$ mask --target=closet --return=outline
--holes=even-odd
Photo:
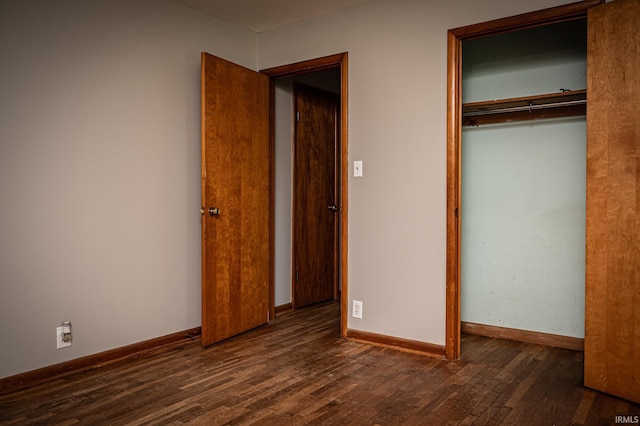
[[[463,117],[463,91],[462,60],[464,43],[497,35],[585,19],[587,23],[586,64],[586,158],[584,339],[584,386],[640,403],[640,260],[640,121],[636,119],[640,106],[640,33],[640,0],[585,1],[449,30],[448,39],[447,190],[447,309],[445,353],[448,359],[460,358],[462,270],[461,265],[462,228],[466,218],[466,209],[461,201],[465,183],[463,177],[463,133],[470,129],[463,123],[482,129],[498,123],[482,123],[477,116],[510,115],[502,107],[516,106],[520,111],[511,110],[511,114],[519,114],[518,125],[527,126],[521,115],[531,106],[531,114],[539,114],[533,106],[539,95],[564,96],[553,93],[562,88],[579,97],[579,88],[560,86],[553,90],[465,100],[467,117]],[[473,115],[473,108],[498,110],[496,114],[485,113]],[[524,136],[516,131],[511,139],[517,144]],[[509,86],[509,79],[501,79],[497,89]],[[517,249],[517,241],[505,248],[504,252]],[[496,99],[497,103],[489,102],[490,106],[473,103]],[[568,109],[581,106],[566,104],[558,108]],[[548,215],[546,219],[555,220],[562,215]],[[501,223],[501,233],[508,227],[509,223]],[[525,198],[514,190],[510,196]],[[547,135],[536,138],[544,144]],[[534,161],[539,158],[533,154],[526,154]],[[580,98],[567,100],[582,102]],[[570,114],[559,119],[570,119]],[[499,125],[510,125],[509,120]],[[488,214],[498,212],[497,207]],[[564,168],[557,164],[553,168]]]
[[[462,45],[462,128],[461,317],[463,330],[499,335],[507,333],[522,339],[543,337],[565,347],[581,349],[584,336],[586,143],[586,18],[466,41]]]

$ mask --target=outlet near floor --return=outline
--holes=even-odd
[[[353,318],[362,319],[362,315],[363,303],[362,301],[353,300],[352,311],[352,316]]]
[[[60,326],[56,328],[56,335],[57,349],[65,348],[66,347],[70,347],[72,344],[71,337],[71,333],[66,333],[63,331],[67,331],[65,327]]]

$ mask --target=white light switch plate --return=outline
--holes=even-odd
[[[354,177],[362,177],[363,175],[363,162],[361,161],[354,161]]]

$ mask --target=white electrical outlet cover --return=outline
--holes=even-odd
[[[353,300],[352,311],[352,317],[358,319],[362,319],[362,301]]]
[[[62,339],[62,331],[63,327],[57,327],[56,330],[56,335],[57,349],[66,348],[64,347],[69,347],[73,344],[70,342],[64,342]]]

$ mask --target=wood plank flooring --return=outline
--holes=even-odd
[[[583,388],[583,357],[581,352],[463,334],[462,361],[451,362],[339,339],[339,303],[329,303],[278,316],[272,323],[208,348],[202,348],[198,340],[37,386],[0,397],[0,424],[103,425],[190,424],[219,425],[297,425],[310,424],[335,425],[613,425],[617,415],[640,416],[640,405]]]

